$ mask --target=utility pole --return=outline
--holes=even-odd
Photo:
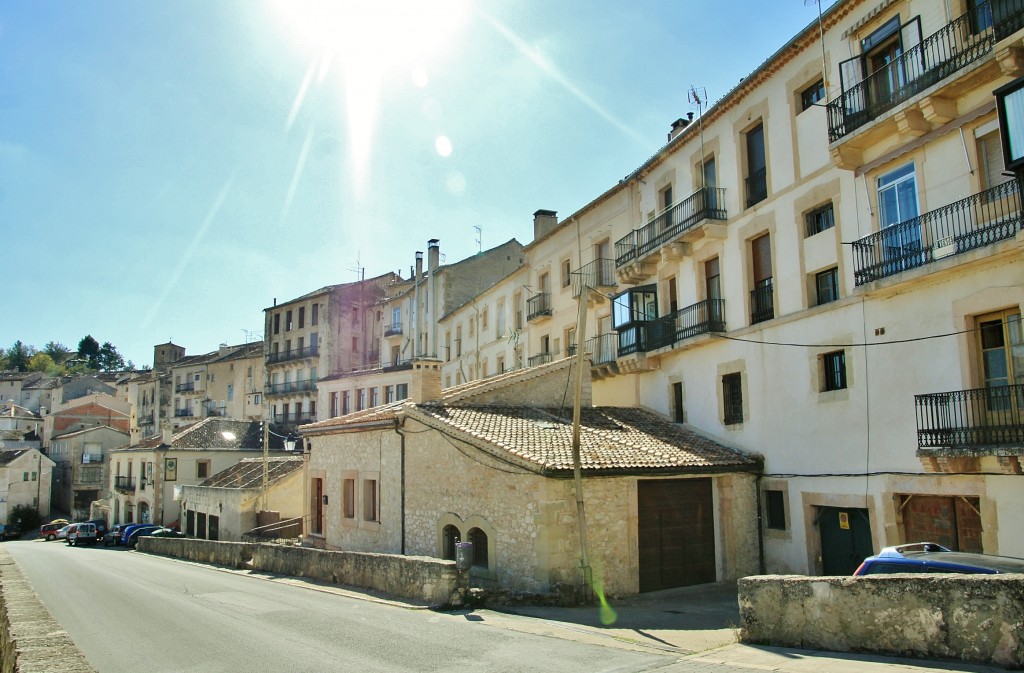
[[[592,571],[589,563],[587,531],[584,506],[583,487],[581,469],[580,429],[581,419],[581,400],[583,380],[585,333],[590,287],[587,283],[588,278],[582,278],[581,282],[582,288],[579,298],[578,319],[576,333],[576,375],[573,414],[572,450],[578,525],[580,541],[580,560],[586,588],[592,588]]]
[[[263,431],[262,436],[263,462],[262,471],[262,511],[267,511],[268,507],[269,460],[269,421],[263,421],[262,426]]]

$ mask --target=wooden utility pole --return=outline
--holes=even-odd
[[[588,554],[588,545],[581,468],[580,430],[581,418],[581,401],[583,382],[585,334],[588,301],[590,289],[586,282],[587,278],[582,278],[579,300],[578,319],[576,333],[576,374],[573,415],[572,449],[578,525],[580,541],[580,560],[586,588],[592,587],[592,574]]]

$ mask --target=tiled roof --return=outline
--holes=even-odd
[[[0,465],[5,465],[9,464],[14,460],[28,451],[28,449],[15,449],[13,450],[4,450],[0,451]]]
[[[756,471],[762,467],[759,460],[713,441],[689,429],[672,423],[650,412],[634,408],[592,407],[581,410],[581,467],[588,473],[620,474],[651,471],[666,472]],[[564,472],[573,470],[571,411],[566,410],[559,416],[559,410],[530,407],[447,406],[434,404],[412,406],[407,415],[472,443],[485,450],[534,468],[543,473]]]
[[[263,458],[245,458],[234,465],[210,477],[201,483],[200,486],[209,487],[246,489],[262,487],[263,465]],[[272,484],[276,481],[302,468],[304,459],[300,456],[284,456],[282,457],[269,457],[268,462],[268,483]]]
[[[128,450],[168,448],[178,450],[182,449],[211,450],[262,450],[262,434],[259,421],[238,420],[218,417],[210,417],[180,430],[172,436],[169,448],[164,442],[161,435],[145,439],[132,446]],[[270,434],[268,443],[270,451],[284,451],[283,439]]]
[[[299,427],[299,432],[303,434],[314,434],[321,431],[371,423],[394,420],[403,409],[412,405],[411,400],[404,400],[374,407],[343,416],[332,418]]]

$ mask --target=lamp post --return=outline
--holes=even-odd
[[[290,432],[286,435],[282,435],[275,433],[269,429],[269,423],[263,422],[263,463],[262,486],[262,510],[267,512],[268,506],[269,464],[269,436],[272,435],[282,439],[286,450],[290,453],[294,452],[298,439],[294,434]]]

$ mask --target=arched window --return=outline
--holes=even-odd
[[[442,558],[446,560],[456,560],[456,543],[460,541],[460,534],[459,530],[456,526],[449,524],[444,527],[443,532],[443,541]]]
[[[140,523],[149,523],[150,515],[148,503],[144,502],[140,502],[138,506],[138,510],[139,520]]]
[[[120,501],[116,499],[114,501],[114,517],[112,523],[114,525],[120,523]]]
[[[488,539],[486,533],[482,530],[478,528],[474,528],[469,531],[469,540],[473,546],[473,566],[477,567],[488,568]]]

